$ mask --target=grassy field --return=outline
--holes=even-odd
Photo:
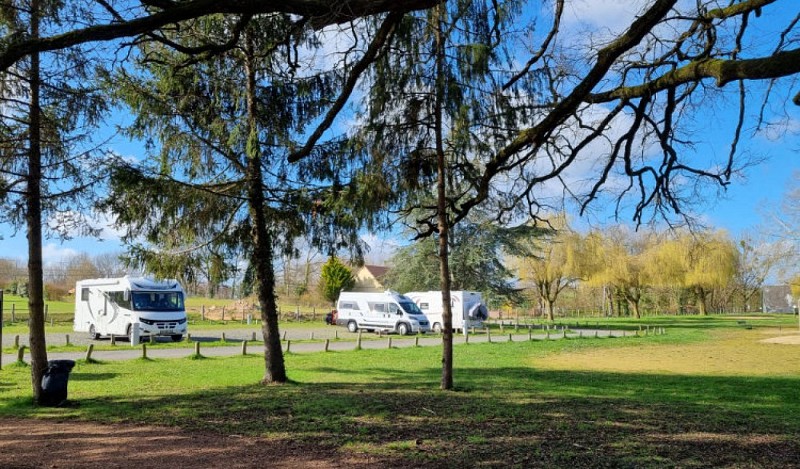
[[[798,335],[790,317],[765,320],[687,317],[674,319],[666,335],[624,339],[593,339],[461,345],[456,347],[455,393],[439,391],[440,349],[432,347],[405,349],[286,355],[291,385],[262,387],[263,356],[255,355],[199,360],[158,360],[78,364],[70,379],[70,397],[78,406],[52,409],[31,407],[29,399],[29,369],[12,366],[0,371],[0,417],[31,417],[172,425],[227,435],[258,436],[348,454],[368,455],[375,464],[386,466],[485,467],[790,467],[800,462],[800,346],[768,344],[761,339],[782,335]]]

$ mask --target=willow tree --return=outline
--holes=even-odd
[[[584,237],[578,233],[569,229],[563,217],[557,217],[552,221],[553,229],[541,236],[529,239],[526,255],[512,257],[510,261],[520,281],[533,287],[539,296],[548,319],[552,322],[555,318],[555,304],[562,291],[582,278],[589,269],[586,264],[595,258],[590,257]]]
[[[592,248],[588,254],[591,262],[583,276],[589,284],[600,285],[610,288],[615,295],[619,297],[627,303],[635,318],[641,318],[640,303],[643,295],[650,284],[650,277],[651,271],[647,268],[649,251],[653,245],[653,234],[640,232],[633,233],[623,227],[617,227],[600,233],[592,233],[587,238]]]
[[[724,232],[700,232],[698,233],[681,233],[660,243],[648,258],[648,270],[654,283],[665,286],[679,286],[687,289],[693,293],[696,299],[698,314],[707,315],[707,301],[710,294],[716,289],[723,288],[733,281],[736,275],[738,258],[735,246]]]
[[[261,311],[265,345],[265,383],[287,381],[278,328],[274,263],[282,255],[293,255],[296,238],[305,237],[309,244],[331,253],[346,247],[361,252],[356,230],[361,220],[355,212],[359,198],[368,194],[354,181],[345,146],[329,147],[300,164],[288,165],[286,155],[308,122],[318,118],[321,107],[342,81],[338,70],[315,73],[295,54],[299,48],[315,49],[319,44],[313,31],[297,27],[287,14],[255,17],[213,17],[173,32],[172,36],[142,43],[137,69],[109,78],[116,97],[129,106],[137,118],[128,131],[133,138],[149,140],[152,157],[134,164],[119,165],[112,175],[113,191],[102,206],[116,214],[118,223],[127,229],[126,240],[133,243],[130,259],[159,276],[182,275],[203,255],[206,247],[213,246],[217,252],[244,250]],[[230,30],[239,32],[232,43],[224,38]]]
[[[77,234],[90,234],[94,232],[88,223],[90,212],[86,206],[91,189],[100,183],[89,137],[105,107],[104,103],[91,87],[91,69],[87,52],[83,50],[68,50],[46,54],[32,52],[3,72],[0,85],[0,221],[25,232],[28,240],[28,297],[32,387],[34,402],[42,402],[41,380],[48,364],[44,326],[44,299],[42,241],[45,236],[67,237]],[[0,34],[16,34],[34,40],[80,21],[86,11],[80,8],[73,10],[66,9],[61,2],[45,0],[4,1],[0,6]]]

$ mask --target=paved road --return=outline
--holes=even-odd
[[[283,350],[295,353],[306,353],[321,352],[325,350],[327,338],[328,351],[341,351],[354,350],[357,346],[358,334],[350,333],[341,328],[326,328],[312,327],[305,329],[289,329],[284,332]],[[468,336],[469,343],[501,342],[535,340],[555,340],[563,338],[598,337],[620,337],[633,335],[629,332],[589,329],[574,329],[567,331],[566,336],[562,331],[535,329],[529,332],[522,328],[515,332],[511,327],[503,333],[493,331],[490,336],[483,332]],[[242,329],[212,330],[199,331],[191,334],[192,341],[200,343],[201,355],[210,357],[241,354],[243,341],[252,339],[255,332],[257,341],[262,339],[260,329],[253,328]],[[416,336],[380,335],[371,333],[362,333],[361,349],[402,348],[416,346],[437,346],[441,344],[441,336],[431,334]],[[91,357],[98,360],[121,360],[142,357],[142,346],[132,347],[129,342],[119,340],[116,350],[94,350]],[[147,346],[147,358],[165,359],[187,357],[194,354],[194,347],[188,345],[184,348],[161,348],[157,345]],[[91,343],[99,345],[110,345],[110,340],[91,341],[86,334],[75,333],[70,335],[70,343],[84,345]],[[48,353],[48,359],[85,359],[85,351]],[[63,345],[65,341],[65,334],[47,334],[48,345]],[[263,351],[261,343],[249,343],[247,349],[248,354],[259,354]],[[231,346],[203,347],[203,343],[220,342],[223,333]],[[16,360],[16,355],[6,354],[2,358],[2,363],[7,364]],[[465,343],[468,339],[459,334],[454,339],[456,344]],[[27,344],[27,337],[20,337],[20,345]],[[29,362],[30,356],[26,353],[24,360]],[[4,333],[3,344],[7,343]],[[160,342],[168,342],[163,337]],[[14,343],[11,336],[9,344]]]

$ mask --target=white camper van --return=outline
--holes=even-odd
[[[451,291],[452,325],[454,330],[460,330],[464,332],[471,327],[483,327],[483,321],[488,319],[488,309],[483,302],[480,292],[460,291]],[[428,318],[431,324],[431,329],[439,333],[443,327],[443,304],[441,291],[427,291],[425,292],[409,292],[404,295],[411,299]]]
[[[129,337],[136,332],[132,329],[137,325],[139,337],[156,336],[169,336],[174,341],[180,341],[187,330],[187,317],[184,305],[184,293],[178,282],[174,280],[157,281],[145,278],[125,277],[119,278],[95,279],[77,281],[75,291],[75,307],[74,330],[80,332],[86,332],[95,339],[105,336],[116,335]]]
[[[430,328],[428,320],[410,299],[396,292],[388,290],[384,292],[369,293],[365,292],[341,292],[337,303],[336,324],[346,326],[350,332],[355,332],[361,328],[369,331],[382,330],[396,332],[402,335],[428,332]]]

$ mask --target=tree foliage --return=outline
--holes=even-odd
[[[485,299],[506,302],[516,302],[520,300],[518,289],[512,284],[513,274],[506,266],[505,256],[522,251],[524,240],[531,236],[535,236],[535,231],[525,227],[510,229],[502,228],[489,223],[462,223],[451,229],[449,258],[452,277],[451,290],[480,291]],[[433,238],[425,238],[399,249],[390,261],[391,268],[384,277],[384,281],[390,288],[402,292],[415,291],[440,290],[441,282],[438,266],[437,240]]]
[[[335,302],[338,298],[341,291],[349,290],[353,287],[355,280],[351,269],[337,258],[333,255],[322,267],[319,287],[324,298],[331,302]]]

